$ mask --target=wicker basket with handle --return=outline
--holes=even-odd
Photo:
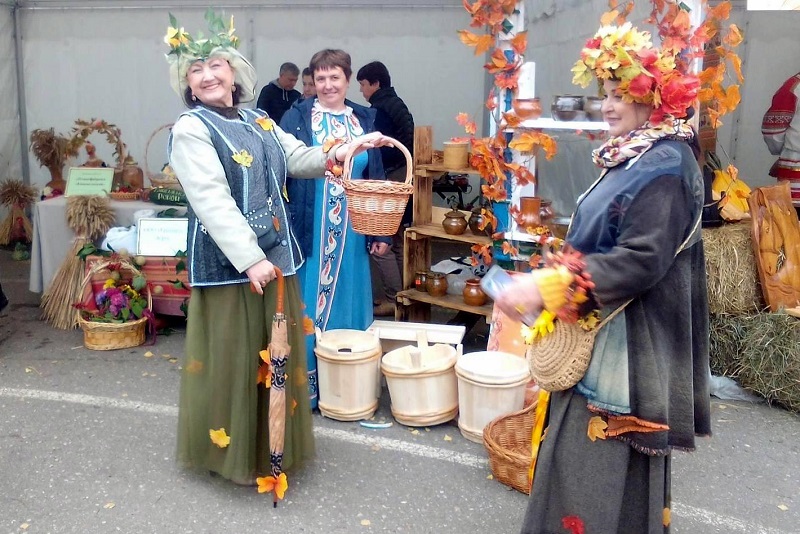
[[[149,162],[148,158],[150,145],[157,134],[163,130],[171,130],[174,124],[172,122],[161,126],[153,131],[146,142],[144,154],[144,161],[145,171],[148,178],[153,187],[163,187],[176,190],[182,190],[180,183],[174,175],[171,176],[160,171],[154,173],[149,170]]]
[[[389,138],[391,144],[403,153],[407,161],[405,182],[398,182],[380,179],[351,179],[354,153],[357,147],[369,141],[361,142],[356,138],[344,158],[342,183],[347,199],[347,208],[353,229],[359,233],[372,236],[390,236],[395,234],[399,227],[409,198],[413,191],[412,177],[413,163],[409,151],[397,140]]]
[[[86,348],[93,350],[113,350],[138,346],[144,343],[146,336],[146,324],[148,320],[145,316],[136,320],[117,323],[110,323],[86,320],[81,315],[78,322],[84,333],[84,344]],[[91,281],[94,276],[114,263],[120,263],[120,270],[126,270],[134,276],[142,272],[126,260],[95,262],[87,272],[83,282],[83,295],[92,294]],[[147,289],[147,309],[152,309],[152,293]]]
[[[532,461],[532,434],[535,422],[537,402],[534,402],[522,410],[501,416],[493,420],[484,428],[483,435],[484,444],[488,454],[490,469],[495,479],[525,494],[530,494],[531,486],[529,472]]]

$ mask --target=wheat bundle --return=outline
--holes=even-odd
[[[48,288],[43,295],[41,305],[43,310],[42,318],[55,327],[61,329],[71,329],[77,325],[77,311],[72,305],[80,300],[84,273],[84,260],[77,254],[84,246],[105,235],[114,222],[115,216],[108,197],[92,196],[76,196],[67,199],[66,217],[68,226],[72,229],[75,235],[72,245]]]
[[[711,344],[711,367],[714,372],[737,380],[742,387],[795,412],[800,412],[800,320],[784,313],[760,313],[751,315],[734,316],[730,315],[712,315],[710,320]]]
[[[703,240],[705,252],[709,308],[710,314],[723,314],[738,315],[753,314],[766,309],[760,286],[751,234],[751,223],[741,222],[703,230]]]
[[[36,201],[36,191],[33,187],[25,185],[21,180],[10,180],[0,181],[0,204],[8,206],[9,214],[0,225],[0,245],[9,245],[14,239],[30,243],[32,234],[32,224],[24,211]]]

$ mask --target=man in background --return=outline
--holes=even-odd
[[[316,88],[315,83],[313,79],[313,74],[310,68],[307,67],[302,70],[302,84],[303,90],[301,98],[304,100],[310,98],[314,98],[316,95]]]
[[[279,77],[262,88],[257,103],[257,108],[261,109],[267,112],[270,118],[279,123],[283,115],[295,101],[300,98],[300,92],[294,89],[298,80],[300,73],[299,69],[294,63],[286,62],[281,65],[279,71]]]
[[[389,71],[381,61],[375,61],[365,65],[358,71],[356,78],[360,85],[360,91],[372,108],[376,109],[375,129],[401,142],[413,156],[414,132],[414,121],[411,112],[392,86]],[[373,291],[373,298],[375,305],[372,313],[376,316],[394,315],[396,295],[403,287],[402,275],[404,230],[412,222],[412,200],[409,199],[399,230],[393,237],[393,243],[390,251],[382,256],[372,256],[372,265],[383,282],[385,298],[376,293],[377,287]],[[381,147],[381,154],[387,179],[405,182],[407,170],[407,160],[401,151],[392,147]]]
[[[768,173],[779,180],[788,181],[790,186],[792,203],[800,215],[800,73],[797,73],[783,83],[773,96],[771,106],[765,114],[762,123],[762,132],[764,140],[771,154],[779,156]]]

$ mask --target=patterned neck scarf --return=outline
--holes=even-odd
[[[633,130],[626,135],[610,138],[600,147],[593,151],[593,161],[597,166],[605,168],[613,168],[632,159],[637,159],[654,145],[658,140],[667,139],[689,141],[693,138],[694,132],[687,121],[678,119],[670,119],[657,125],[653,126],[648,120],[641,129]]]

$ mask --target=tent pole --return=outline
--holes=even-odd
[[[16,0],[13,7],[14,27],[15,58],[17,82],[19,121],[20,149],[21,166],[23,181],[24,185],[30,185],[31,181],[28,155],[27,114],[24,79],[22,60],[21,14],[21,9],[18,0]]]

